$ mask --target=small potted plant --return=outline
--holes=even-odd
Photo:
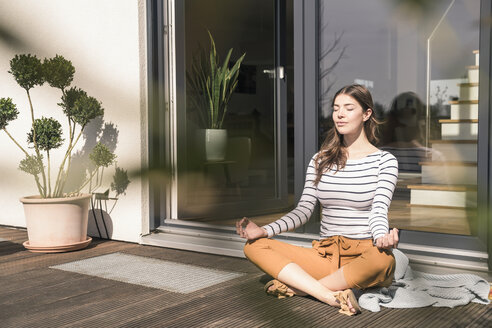
[[[191,72],[187,72],[187,76],[188,84],[191,90],[191,95],[190,99],[197,110],[202,124],[205,129],[201,131],[200,141],[204,140],[205,144],[204,147],[207,161],[219,161],[224,160],[227,140],[227,130],[223,129],[224,119],[226,115],[230,99],[237,86],[240,66],[246,54],[242,55],[230,69],[229,67],[230,59],[233,48],[229,49],[224,61],[221,65],[216,51],[215,42],[209,30],[208,32],[210,43],[210,51],[201,48],[194,60],[191,68]]]
[[[57,252],[74,250],[86,247],[92,239],[87,236],[88,212],[91,194],[100,183],[92,183],[94,178],[98,181],[103,180],[97,175],[101,168],[107,167],[115,162],[115,155],[102,143],[97,143],[89,156],[92,164],[87,170],[86,179],[73,190],[66,190],[66,183],[71,167],[72,154],[85,128],[91,120],[104,115],[104,110],[98,100],[77,87],[70,87],[76,70],[71,62],[59,55],[43,61],[30,54],[20,54],[10,60],[10,71],[19,86],[26,91],[32,124],[27,136],[28,147],[23,147],[7,130],[8,123],[17,118],[19,111],[11,98],[0,98],[0,127],[25,155],[19,165],[19,169],[33,176],[34,181],[39,194],[20,198],[24,208],[29,241],[24,242],[24,246],[32,251],[45,252]],[[61,99],[60,106],[67,119],[68,131],[67,135],[63,137],[61,124],[53,118],[36,117],[30,92],[33,87],[42,85],[46,82],[52,87],[61,90]],[[51,159],[52,151],[61,147],[64,141],[68,144],[59,166],[54,166]],[[88,188],[88,193],[82,193],[83,188]]]

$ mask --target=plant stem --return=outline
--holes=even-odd
[[[6,129],[7,128],[3,128],[3,129],[5,132],[18,147],[23,151],[27,158],[28,157],[30,156],[24,148],[14,139]],[[41,185],[40,184],[39,179],[37,175],[34,175],[36,182],[37,187],[39,192],[42,197],[45,197],[45,193],[43,190]]]
[[[90,175],[90,176],[81,186],[76,192],[77,193],[79,193],[87,184],[91,180],[98,169],[97,167]]]
[[[47,152],[46,150],[47,154],[48,171],[48,197],[50,197],[52,196],[51,191],[51,185],[50,168],[50,157],[48,149]]]
[[[85,126],[83,126],[80,132],[72,146],[69,153],[67,167],[63,181],[61,185],[61,190],[59,191],[62,191],[65,186],[67,177],[68,177],[68,173],[70,169],[71,165],[71,153],[74,148],[78,142],[82,134],[83,130]],[[75,132],[75,122],[74,125],[74,131],[72,132]]]
[[[63,160],[60,166],[56,181],[55,192],[58,196],[59,195],[61,194],[65,185],[66,180],[70,166],[71,160],[71,153],[81,136],[84,127],[82,127],[77,138],[75,142],[73,142],[73,138],[74,134],[73,133],[67,150]],[[68,158],[68,163],[66,171],[64,175],[64,177],[61,177],[67,158]],[[74,127],[74,131],[72,132],[75,132],[75,124]]]
[[[41,158],[38,146],[36,140],[36,133],[35,124],[34,111],[29,91],[27,88],[26,90],[30,106],[32,120],[33,138],[33,142],[36,154],[37,155],[40,160]],[[43,164],[41,167],[41,171],[43,180],[43,188],[46,192],[46,177],[44,169],[44,168]],[[43,198],[47,196],[42,194]]]
[[[39,192],[41,196],[41,197],[45,198],[45,192],[43,190],[41,185],[40,184],[39,178],[38,175],[34,175],[35,181]]]
[[[99,168],[97,168],[96,181],[96,183],[94,189],[95,191],[98,187],[99,183]]]
[[[116,203],[117,203],[118,199],[116,199],[113,205],[108,214],[112,214],[111,213],[115,207]]]
[[[17,146],[23,151],[26,156],[30,156],[24,148],[14,139],[6,129],[7,128],[3,128],[3,129],[6,133]]]
[[[101,169],[100,180],[98,186],[98,188],[102,186],[104,170],[106,168],[102,167]]]

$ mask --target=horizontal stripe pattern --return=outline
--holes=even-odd
[[[333,170],[328,170],[323,174],[318,186],[313,185],[316,176],[314,160],[318,154],[314,155],[309,164],[306,174],[306,180],[302,196],[296,208],[278,220],[262,227],[267,230],[269,238],[282,232],[294,230],[302,226],[309,220],[318,200],[322,207],[322,217],[320,231],[320,238],[325,238],[336,235],[357,239],[373,238],[375,240],[385,235],[389,230],[387,214],[396,184],[398,173],[398,162],[394,155],[386,151],[379,151],[362,159],[354,160],[348,160],[345,167],[337,172]]]

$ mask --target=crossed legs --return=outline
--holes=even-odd
[[[391,252],[380,250],[372,245],[371,240],[351,240],[351,253],[355,255],[343,258],[340,269],[337,259],[333,260],[332,256],[322,257],[316,249],[299,247],[271,239],[262,238],[246,244],[244,250],[246,257],[263,271],[287,285],[296,294],[301,296],[307,294],[333,306],[339,307],[333,293],[350,288],[365,288],[375,286],[388,286],[391,282],[394,269],[394,258]],[[350,303],[349,308],[354,311]]]
[[[319,256],[316,250],[312,249],[295,246],[270,239],[263,238],[246,244],[244,251],[247,258],[255,264],[262,270],[290,287],[297,295],[303,295],[308,294],[327,304],[337,307],[339,306],[334,296],[334,292],[349,288],[343,274],[343,268],[338,269],[336,265],[330,264],[327,259]]]
[[[286,265],[279,273],[277,279],[289,286],[290,289],[297,295],[301,296],[310,295],[323,302],[333,306],[338,307],[339,305],[334,296],[334,292],[349,288],[343,276],[343,268],[342,268],[331,274],[321,279],[317,280],[306,272],[306,271],[297,264],[292,262]]]

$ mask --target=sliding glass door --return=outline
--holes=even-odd
[[[271,0],[184,0],[175,3],[176,89],[177,181],[177,217],[214,223],[243,216],[253,216],[284,210],[288,204],[287,153],[287,72],[285,51],[286,33],[286,2]],[[225,98],[226,106],[217,108],[209,104],[216,102],[213,92],[198,85],[200,80],[205,81],[211,74],[209,67],[215,60],[220,67],[231,48],[230,63],[223,65],[231,70],[241,58],[237,86],[228,100],[222,88],[220,98]],[[210,53],[213,47],[209,37],[213,38],[217,57],[211,61]]]

